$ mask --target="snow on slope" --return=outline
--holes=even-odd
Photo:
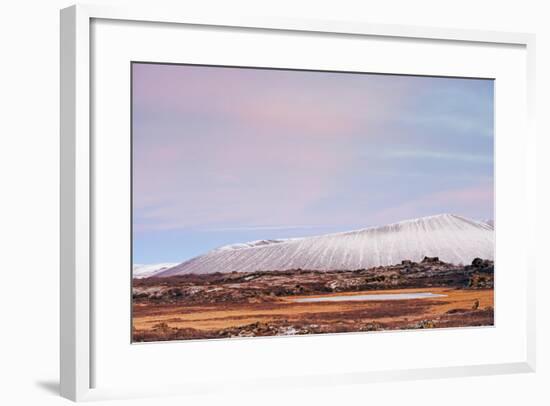
[[[133,278],[139,279],[140,278],[145,278],[153,276],[160,272],[165,271],[179,264],[177,263],[161,263],[157,264],[150,264],[146,265],[142,264],[133,264]]]
[[[190,273],[201,274],[205,273],[238,271],[242,272],[297,269],[322,270],[349,270],[396,264],[406,259],[420,261],[425,256],[437,256],[443,261],[457,264],[461,263],[468,264],[476,257],[487,259],[494,259],[494,229],[489,225],[454,215],[445,214],[404,221],[384,226],[304,238],[284,240],[262,240],[262,243],[235,244],[219,248],[197,257],[193,258],[157,275],[162,277]]]
[[[290,239],[270,239],[268,240],[257,240],[244,243],[239,243],[227,245],[218,248],[213,251],[223,251],[239,249],[246,248],[257,247],[284,242],[290,241]]]

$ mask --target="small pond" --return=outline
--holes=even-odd
[[[305,297],[292,299],[293,302],[303,303],[314,302],[339,301],[380,301],[399,300],[422,299],[448,296],[441,294],[436,294],[428,292],[415,292],[413,293],[378,294],[374,293],[373,294],[353,295],[328,296],[320,297]]]

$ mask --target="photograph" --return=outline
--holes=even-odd
[[[550,340],[548,248],[550,237],[550,118],[550,39],[547,2],[462,1],[458,2],[417,1],[203,0],[199,1],[99,0],[84,2],[31,0],[2,2],[2,117],[0,142],[2,265],[0,372],[0,406],[66,406],[70,403],[97,406],[342,406],[362,404],[413,406],[550,406]]]
[[[494,80],[489,78],[421,76],[384,73],[183,64],[132,61],[131,66],[131,270],[132,343],[148,342],[345,333],[367,333],[394,330],[494,327],[494,241],[495,219],[494,182]]]

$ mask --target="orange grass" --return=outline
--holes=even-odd
[[[134,305],[133,325],[135,330],[149,330],[159,323],[165,323],[172,328],[189,328],[206,331],[218,330],[231,327],[237,327],[256,322],[268,323],[277,320],[285,319],[304,322],[309,319],[346,320],[353,322],[354,317],[367,318],[372,321],[388,323],[419,320],[438,316],[454,310],[471,310],[475,300],[479,301],[479,309],[492,307],[494,302],[494,289],[469,290],[435,287],[433,288],[420,288],[338,293],[334,294],[309,296],[308,297],[371,295],[393,293],[430,292],[447,296],[422,299],[415,299],[384,301],[359,301],[296,303],[291,300],[304,296],[281,297],[278,301],[266,303],[242,304],[225,303],[189,306],[158,304]]]

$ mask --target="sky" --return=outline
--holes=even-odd
[[[477,220],[493,219],[494,109],[492,80],[308,71],[134,63],[132,67],[133,215],[133,263],[140,264],[163,262],[180,262],[223,245],[260,239],[296,237],[356,229],[430,215],[451,213]]]

